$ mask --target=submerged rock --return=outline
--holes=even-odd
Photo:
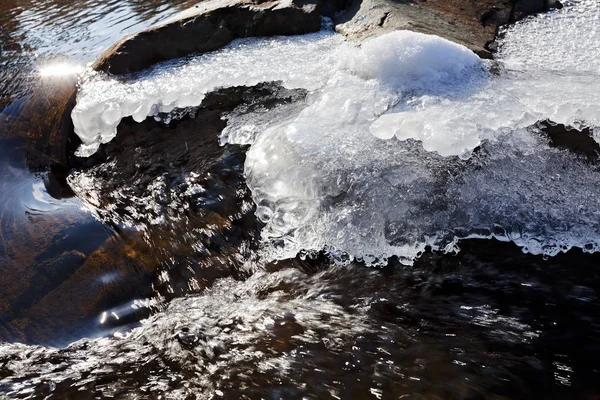
[[[39,83],[31,93],[6,107],[0,114],[0,132],[4,133],[4,140],[15,140],[16,144],[15,152],[25,150],[27,166],[34,171],[43,170],[51,165],[65,166],[67,162],[67,150],[69,135],[73,130],[73,125],[70,114],[75,104],[76,90],[76,80],[74,76],[55,79],[40,79]]]

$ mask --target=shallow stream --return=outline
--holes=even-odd
[[[84,71],[72,120],[83,144],[70,169],[54,167],[40,156],[36,126],[21,114],[47,83],[68,86],[85,63],[116,38],[165,17],[184,2],[45,4],[15,2],[2,10],[3,41],[16,49],[13,55],[3,52],[4,109],[0,129],[1,207],[0,392],[10,398],[217,398],[540,399],[600,399],[600,225],[600,208],[597,130],[600,125],[600,6],[594,0],[583,0],[518,24],[503,33],[496,61],[486,63],[457,45],[433,37],[400,32],[357,45],[344,40],[325,25],[323,32],[299,37],[239,40],[220,51],[161,64],[150,70],[117,79]],[[47,20],[39,31],[27,28],[31,13]],[[564,135],[576,135],[582,147],[561,144]]]

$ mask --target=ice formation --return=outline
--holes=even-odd
[[[497,60],[498,75],[487,72],[488,66],[465,48],[438,37],[403,31],[387,34],[359,45],[344,42],[330,31],[302,37],[242,40],[219,52],[168,64],[124,81],[96,75],[83,85],[72,118],[86,146],[81,153],[92,153],[101,141],[110,140],[121,117],[131,115],[136,119],[200,103],[205,93],[219,86],[250,85],[263,81],[280,80],[286,88],[305,88],[311,92],[300,107],[229,116],[222,142],[251,144],[244,169],[257,206],[257,217],[266,224],[262,233],[266,258],[289,258],[300,252],[325,250],[339,258],[361,258],[368,264],[378,264],[394,254],[408,264],[428,246],[454,252],[461,238],[490,237],[513,241],[531,253],[552,255],[575,246],[596,252],[600,244],[600,198],[594,191],[600,181],[598,171],[576,155],[551,147],[534,125],[544,119],[575,126],[600,126],[599,31],[600,6],[593,0],[571,2],[564,10],[527,19],[506,31]]]
[[[555,15],[549,14],[525,21],[508,31],[498,58],[500,75],[484,74],[462,50],[448,46],[440,62],[421,41],[402,41],[402,33],[381,37],[355,51],[357,61],[347,63],[349,74],[335,77],[309,96],[307,108],[290,120],[273,122],[258,138],[248,153],[246,164],[247,179],[258,207],[257,216],[266,224],[263,234],[269,256],[283,259],[304,251],[325,249],[341,260],[356,257],[375,265],[393,255],[410,264],[427,246],[446,251],[456,251],[459,239],[479,237],[512,241],[533,254],[554,255],[575,246],[595,252],[600,244],[600,198],[595,192],[600,180],[598,171],[576,155],[550,147],[545,137],[534,127],[537,121],[546,119],[575,126],[599,126],[599,74],[586,59],[599,53],[589,54],[586,48],[595,50],[600,37],[594,22],[600,14],[597,3],[586,1],[574,4]],[[422,61],[419,70],[412,61],[408,72],[402,69],[405,54]],[[529,52],[530,40],[550,50]],[[402,45],[403,50],[382,51],[385,46]],[[398,65],[398,77],[394,77],[389,65]],[[570,61],[558,64],[558,53]],[[580,17],[583,8],[588,17]],[[361,58],[373,61],[360,63]]]
[[[335,61],[332,56],[342,40],[331,32],[326,31],[299,37],[281,37],[265,39],[243,39],[235,41],[224,49],[197,57],[187,58],[161,64],[147,71],[122,78],[91,72],[84,76],[77,95],[77,102],[72,114],[75,131],[84,143],[78,151],[79,156],[88,156],[96,152],[100,144],[109,142],[116,136],[118,125],[122,118],[130,116],[139,123],[148,117],[200,105],[206,94],[221,87],[250,86],[269,81],[283,81],[288,88],[316,89],[327,77],[325,73]]]

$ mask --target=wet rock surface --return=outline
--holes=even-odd
[[[67,144],[72,125],[64,111],[73,105],[75,93],[75,78],[62,78],[55,80],[42,79],[39,85],[24,98],[6,107],[0,115],[0,150],[2,178],[0,182],[0,284],[3,288],[0,297],[0,339],[7,341],[64,345],[77,338],[112,332],[108,326],[98,328],[98,320],[101,312],[149,295],[150,274],[128,253],[129,248],[86,212],[80,210],[73,193],[65,181],[67,170]],[[124,326],[132,322],[129,318],[135,313],[134,323],[148,313],[133,311],[128,317],[122,312],[123,318],[117,326]]]
[[[155,63],[188,55],[192,53],[213,51],[222,47],[236,38],[256,36],[291,35],[319,31],[321,24],[321,13],[323,5],[321,0],[277,0],[256,2],[245,0],[212,0],[201,3],[160,25],[125,38],[108,49],[94,64],[94,69],[117,74],[141,70]]]
[[[494,40],[499,26],[514,22],[527,16],[561,6],[557,0],[489,0],[465,1],[363,0],[346,1],[342,0],[275,0],[264,2],[249,0],[213,0],[199,4],[164,23],[124,38],[106,51],[94,64],[94,69],[119,74],[145,69],[155,63],[188,55],[193,53],[213,51],[224,46],[236,38],[256,36],[291,35],[319,31],[322,16],[333,17],[337,31],[353,39],[359,39],[399,29],[406,29],[440,36],[467,46],[483,58],[490,58],[494,47],[490,47]]]
[[[600,144],[594,140],[591,128],[585,127],[579,129],[561,124],[548,120],[538,122],[537,126],[543,133],[547,135],[552,146],[562,148],[584,156],[593,161],[597,160],[600,155]]]
[[[76,77],[67,77],[59,79],[42,79],[38,86],[22,99],[6,107],[0,114],[0,132],[4,132],[3,139],[12,139],[16,142],[21,142],[20,146],[26,153],[27,166],[33,171],[41,171],[51,166],[67,167],[67,145],[69,136],[73,130],[73,125],[69,114],[75,105],[76,87]]]

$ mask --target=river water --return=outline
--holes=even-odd
[[[125,34],[133,32],[170,15],[186,5],[183,1],[128,2],[114,1],[88,1],[75,3],[68,1],[3,1],[0,7],[0,109],[0,192],[2,208],[0,220],[0,264],[2,268],[2,305],[0,313],[0,335],[3,340],[62,345],[86,335],[103,334],[107,332],[98,322],[102,311],[149,296],[150,273],[127,255],[127,247],[112,228],[103,225],[82,209],[82,205],[65,183],[65,169],[48,171],[50,163],[44,149],[44,125],[51,123],[52,103],[71,87],[76,78],[75,73],[98,55],[100,51]]]
[[[598,115],[594,110],[594,64],[561,59],[566,54],[588,51],[587,59],[598,60],[593,3],[576,18],[543,16],[506,35],[521,39],[541,37],[555,43],[570,37],[574,42],[560,53],[540,54],[540,46],[504,46],[504,80],[476,73],[454,98],[436,89],[411,98],[415,109],[401,107],[403,97],[365,82],[346,73],[354,67],[340,66],[341,76],[320,78],[320,39],[332,55],[342,40],[327,33],[244,48],[244,42],[225,52],[228,70],[234,77],[237,54],[248,54],[275,70],[267,55],[315,45],[305,56],[316,57],[309,83],[294,75],[293,67],[306,72],[309,66],[281,64],[280,82],[224,89],[197,100],[203,107],[173,111],[165,99],[156,120],[145,115],[121,120],[116,137],[89,158],[76,160],[71,170],[45,161],[38,126],[28,120],[27,108],[50,88],[69,87],[81,67],[119,37],[167,17],[185,2],[14,2],[2,4],[2,121],[0,126],[1,216],[0,392],[10,398],[220,398],[595,399],[600,397],[600,256],[593,252],[597,179],[597,158],[550,146],[538,119],[547,118],[593,132]],[[490,127],[474,132],[484,146],[457,157],[443,156],[416,140],[360,140],[312,135],[324,126],[345,133],[368,128],[376,118],[326,121],[331,101],[342,96],[351,115],[369,107],[351,99],[358,89],[363,99],[392,98],[391,114],[411,112],[422,120],[453,121],[419,114],[432,104],[439,117],[448,101],[459,113],[470,108],[469,122],[480,125],[475,104],[496,89],[499,113],[485,118],[510,120],[510,133]],[[377,210],[388,208],[399,219],[406,203],[414,225],[398,225],[396,238],[386,229],[387,254],[352,249],[378,247],[362,230],[366,216],[376,227]],[[212,59],[186,60],[165,66],[170,87],[190,88],[189,73],[203,63],[220,62],[218,54]],[[448,247],[429,242],[406,256],[403,229],[416,241],[429,226],[451,232]],[[470,230],[460,237],[458,228],[430,223],[451,206],[469,215]],[[296,219],[299,192],[317,205],[308,218]],[[353,171],[334,196],[327,192],[340,169]],[[400,182],[393,172],[406,167],[390,156],[400,154],[415,171]],[[282,191],[261,189],[282,186],[264,178],[264,170],[283,182],[307,182]],[[572,114],[546,104],[561,101],[576,92]],[[119,90],[109,82],[101,94],[104,109]],[[511,104],[534,87],[540,91],[517,104],[542,104],[525,110]],[[371,158],[359,157],[355,145],[372,146]],[[271,148],[274,156],[259,168],[261,150]],[[330,234],[354,229],[363,240]],[[141,99],[154,78],[142,76]],[[331,142],[354,154],[341,159]],[[456,57],[454,50],[437,43],[435,50]],[[342,215],[355,225],[331,224]],[[433,217],[421,221],[414,207]],[[510,231],[517,226],[531,241]],[[308,181],[317,169],[323,174],[314,182]],[[534,61],[522,66],[522,52]],[[474,136],[467,132],[464,142],[470,147]],[[558,250],[543,241],[556,238]],[[198,94],[208,93],[199,78]],[[304,132],[310,140],[298,140],[297,132]],[[539,80],[539,64],[548,75]],[[314,119],[330,124],[314,128]],[[260,78],[236,83],[254,85]],[[546,26],[554,17],[563,23]],[[264,199],[280,193],[292,196]],[[390,76],[383,68],[377,76]]]

